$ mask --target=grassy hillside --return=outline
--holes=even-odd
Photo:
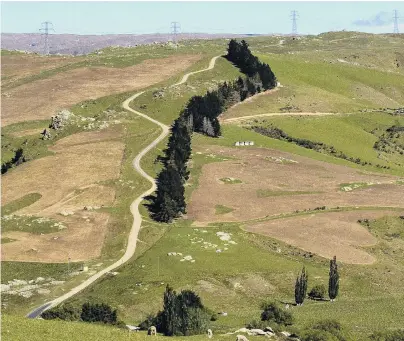
[[[128,341],[126,340],[140,341],[149,340],[151,336],[147,336],[146,332],[130,332],[124,329],[94,324],[74,322],[38,320],[33,320],[11,315],[3,315],[1,319],[2,325],[1,335],[4,340],[23,341],[27,340],[27,335],[29,335],[29,340],[34,341],[52,340],[65,341],[79,341],[83,340],[83,335],[87,341]],[[199,341],[206,340],[207,335],[198,335],[200,336],[178,337],[174,338],[179,341]],[[216,340],[233,340],[235,335],[213,335]],[[167,340],[167,338],[159,335],[153,337],[155,341]],[[260,340],[263,336],[251,337],[248,339],[255,340]]]
[[[229,314],[212,323],[214,330],[225,331],[241,327],[253,319],[259,318],[259,305],[263,300],[274,299],[283,302],[293,302],[293,292],[295,275],[304,263],[310,274],[309,288],[316,284],[327,284],[328,268],[328,261],[320,257],[308,257],[306,253],[273,239],[244,232],[239,228],[239,224],[222,224],[196,229],[185,222],[179,222],[167,228],[153,223],[145,224],[139,236],[141,244],[146,243],[150,246],[133,261],[118,270],[119,274],[111,278],[105,278],[70,301],[76,304],[87,300],[102,301],[119,308],[124,320],[131,323],[138,323],[150,313],[156,313],[162,306],[162,297],[165,286],[168,282],[177,289],[191,288],[199,294],[207,306],[215,311],[225,311]],[[403,270],[402,256],[404,251],[402,237],[391,239],[387,235],[403,229],[403,220],[389,218],[380,220],[372,224],[371,231],[380,239],[380,245],[365,249],[377,257],[378,262],[368,266],[341,264],[340,268],[342,281],[340,295],[336,303],[307,301],[303,307],[295,307],[291,310],[297,319],[296,327],[301,328],[313,321],[325,316],[339,320],[353,332],[358,332],[358,339],[366,340],[361,330],[372,331],[400,327],[402,307],[399,302],[404,298],[400,283]],[[232,238],[237,244],[227,246],[228,250],[217,254],[216,248],[224,249],[224,244],[217,236],[216,232],[227,232],[232,234]],[[179,252],[193,257],[196,263],[180,262],[181,256],[168,256],[168,252]],[[197,242],[200,238],[218,246],[205,249]],[[385,276],[387,272],[395,275]]]
[[[359,32],[327,32],[315,36],[311,35],[298,37],[297,39],[290,37],[271,37],[247,39],[253,51],[257,53],[263,53],[296,55],[305,60],[326,62],[333,64],[338,64],[355,66],[361,68],[376,69],[391,72],[404,74],[404,56],[402,50],[404,42],[402,35],[384,34],[377,35]]]
[[[292,136],[330,144],[348,155],[391,167],[386,169],[360,165],[264,136],[238,125],[226,124],[222,125],[223,137],[216,139],[194,134],[192,146],[201,148],[212,144],[229,147],[239,140],[254,140],[256,146],[280,150],[323,161],[356,168],[358,172],[371,171],[404,176],[402,154],[374,151],[373,145],[388,127],[404,124],[403,118],[383,113],[359,113],[364,109],[404,106],[404,75],[401,67],[394,67],[395,57],[401,63],[400,55],[404,40],[394,36],[376,36],[347,32],[310,36],[297,41],[287,37],[248,38],[254,53],[271,66],[283,87],[271,94],[260,96],[232,108],[223,116],[232,117],[278,112],[288,106],[294,111],[350,113],[355,114],[320,117],[270,117],[251,120],[252,124],[277,126]],[[145,207],[141,205],[140,210],[144,218],[134,259],[117,270],[118,274],[105,277],[69,301],[75,305],[90,300],[107,303],[118,309],[121,318],[127,323],[137,323],[162,308],[162,295],[166,284],[172,284],[176,290],[187,288],[194,290],[201,296],[204,303],[215,312],[226,311],[229,316],[220,316],[212,325],[215,334],[237,329],[260,316],[260,303],[269,298],[285,304],[292,303],[295,276],[304,264],[310,273],[309,289],[316,284],[328,284],[328,260],[271,238],[246,232],[243,223],[220,223],[197,227],[186,216],[171,225],[157,224],[151,220]],[[365,228],[378,240],[378,244],[362,248],[378,260],[372,265],[358,265],[340,264],[341,280],[340,295],[335,303],[306,301],[304,306],[290,308],[296,319],[295,328],[301,329],[314,321],[325,317],[338,319],[350,332],[354,340],[366,340],[371,332],[386,329],[394,329],[402,326],[404,292],[401,284],[404,279],[404,220],[398,217],[400,210],[392,216],[373,220]],[[203,58],[187,70],[151,87],[133,103],[132,107],[170,125],[191,96],[203,93],[222,81],[232,80],[239,76],[239,70],[220,57],[214,70],[191,76],[186,84],[172,88],[168,86],[179,81],[185,72],[205,68],[211,57],[223,53],[226,47],[227,40],[184,42],[178,50],[170,50],[165,47],[153,46],[124,49],[110,48],[87,57],[90,66],[124,67],[148,58],[156,58],[177,53],[203,54]],[[126,144],[119,179],[102,183],[116,192],[114,204],[102,209],[111,216],[101,258],[86,262],[92,272],[112,262],[123,253],[132,218],[128,208],[133,199],[149,187],[149,183],[132,170],[132,161],[139,151],[159,134],[159,130],[150,122],[131,114],[124,114],[121,124],[125,131],[120,140]],[[55,321],[30,321],[3,314],[3,336],[21,340],[30,335],[32,340],[46,339],[71,340],[82,335],[91,340],[144,338],[145,334],[134,334],[107,327]],[[6,312],[22,314],[80,282],[87,274],[69,278],[65,271],[67,264],[22,264],[10,262],[4,264],[2,283],[15,278],[29,280],[43,275],[66,281],[46,296],[35,295],[30,298],[8,295]],[[12,135],[20,131],[41,128],[45,121],[9,125],[4,131],[2,149],[5,160],[12,157],[11,151],[26,141],[35,159],[45,156],[54,142],[38,143],[38,137]],[[120,103],[130,96],[130,92],[77,103],[70,110],[78,116],[114,121],[104,113],[111,110],[121,112]],[[187,201],[197,185],[204,164],[223,161],[220,156],[193,153],[191,163],[191,180],[186,187]],[[142,159],[142,167],[154,177],[162,166],[154,161],[165,147],[166,139]],[[12,211],[37,199],[31,195],[4,208]],[[227,244],[218,238],[217,232],[229,232],[235,244]],[[181,256],[168,256],[169,251],[191,255],[196,262],[181,261]],[[24,82],[33,82],[42,77],[49,77],[47,73],[32,78],[24,78]],[[218,205],[216,214],[225,214],[230,208]],[[359,44],[365,47],[359,57],[354,57]],[[83,130],[75,128],[66,132],[66,136]],[[304,218],[310,213],[298,213]],[[82,264],[72,264],[75,270]],[[348,210],[364,209],[352,207]],[[193,337],[196,341],[203,337]]]
[[[268,96],[261,96],[254,100],[240,106],[236,106],[227,113],[225,117],[237,117],[246,115],[246,111],[250,115],[262,114],[287,110],[281,108],[292,107],[291,112],[324,112],[347,113],[367,109],[376,109],[388,107],[392,108],[404,106],[404,75],[342,64],[330,64],[324,61],[308,60],[300,56],[290,55],[274,55],[260,55],[260,58],[269,64],[283,87]]]
[[[262,118],[250,121],[246,126],[252,125],[266,127],[271,126],[278,127],[291,136],[312,141],[325,143],[327,145],[336,147],[335,149],[341,151],[350,157],[359,158],[364,161],[370,162],[374,165],[389,166],[394,173],[403,175],[404,158],[403,155],[396,151],[387,153],[374,148],[375,142],[379,140],[379,136],[389,128],[395,125],[400,126],[404,126],[404,117],[390,115],[383,113],[360,113],[360,114],[308,117],[300,116],[281,116]]]

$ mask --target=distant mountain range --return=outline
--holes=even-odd
[[[50,54],[60,54],[79,55],[91,53],[96,50],[111,46],[116,46],[129,47],[139,45],[154,43],[162,43],[167,42],[172,39],[172,34],[147,34],[135,35],[131,34],[101,35],[84,35],[62,34],[49,34],[49,48]],[[17,50],[30,52],[43,53],[44,49],[44,36],[37,33],[1,33],[1,48],[9,50]],[[205,39],[228,38],[236,38],[252,36],[258,36],[258,34],[218,34],[196,33],[182,33],[177,35],[177,39]]]

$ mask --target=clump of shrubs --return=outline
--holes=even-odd
[[[261,307],[263,311],[262,310],[261,317],[261,321],[275,322],[276,324],[285,326],[292,325],[294,321],[294,319],[291,313],[282,309],[277,303],[273,302],[269,302],[267,303],[263,303]]]
[[[208,309],[204,307],[199,296],[192,291],[188,290],[184,290],[177,294],[170,286],[167,286],[164,295],[164,306],[163,311],[158,312],[156,316],[151,315],[138,326],[142,329],[147,329],[152,325],[156,327],[157,331],[162,333],[167,336],[186,336],[204,334],[209,326],[208,325],[212,317],[212,313]]]
[[[48,320],[53,319],[57,319],[69,321],[76,321],[80,320],[80,317],[81,313],[79,308],[69,305],[63,305],[61,306],[57,306],[51,309],[44,311],[41,315],[42,318]]]
[[[320,285],[318,285],[314,286],[308,294],[308,296],[310,299],[317,300],[322,300],[325,298],[326,290],[325,286],[322,284]]]
[[[55,307],[45,311],[41,315],[42,318],[48,320],[53,319],[57,319],[71,321],[79,321],[91,323],[98,323],[114,325],[121,327],[125,324],[123,322],[118,320],[117,314],[117,310],[112,308],[108,305],[104,303],[99,304],[97,303],[87,303],[89,302],[83,304],[81,308],[79,308],[69,305],[64,305]]]

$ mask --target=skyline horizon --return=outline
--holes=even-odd
[[[335,32],[346,32],[370,34],[379,35],[392,35],[398,33],[390,32],[378,32],[376,33],[357,30],[347,30],[343,29],[341,30],[331,30],[318,33],[314,34],[306,33],[295,33],[297,34],[289,33],[274,32],[270,33],[243,33],[225,32],[221,33],[217,32],[210,32],[194,31],[177,33],[177,36],[184,35],[198,34],[209,35],[229,35],[252,36],[294,36],[292,35],[301,36],[317,36],[323,34]],[[173,32],[161,32],[139,33],[82,33],[84,34],[76,33],[53,33],[49,32],[49,34],[54,36],[59,35],[66,35],[89,36],[97,36],[118,35],[127,36],[132,35],[136,36],[155,35],[173,35]],[[0,34],[29,34],[41,36],[44,33],[36,32],[0,32]],[[404,32],[399,32],[398,34],[404,34]]]
[[[171,22],[180,22],[179,32],[184,33],[225,34],[253,34],[257,35],[274,34],[284,35],[292,32],[291,10],[297,10],[297,32],[301,35],[315,35],[326,32],[341,31],[351,31],[369,33],[394,33],[394,10],[398,11],[398,24],[399,32],[404,32],[404,2],[365,1],[361,2],[331,2],[289,1],[281,2],[273,1],[255,2],[235,1],[215,2],[140,2],[80,1],[68,2],[64,1],[30,2],[23,1],[13,2],[1,1],[1,33],[38,33],[42,23],[46,21],[52,22],[56,34],[96,35],[153,34],[169,34]],[[12,19],[18,17],[18,22]]]

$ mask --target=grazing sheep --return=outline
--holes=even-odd
[[[237,341],[250,341],[243,335],[237,335],[236,340]]]
[[[211,329],[208,329],[207,331],[207,335],[210,340],[213,336],[213,333]]]
[[[148,335],[157,335],[156,327],[155,326],[151,326],[148,330]]]

